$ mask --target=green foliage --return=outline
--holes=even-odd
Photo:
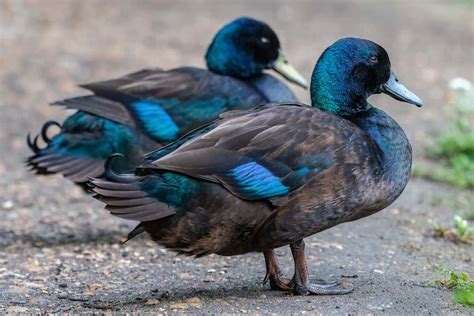
[[[466,211],[463,215],[464,218],[468,220],[474,220],[474,209],[469,209],[471,210]]]
[[[428,148],[427,152],[429,157],[436,159],[443,164],[443,168],[435,168],[429,172],[425,172],[425,176],[431,174],[430,178],[437,181],[444,181],[461,188],[474,188],[474,129],[469,125],[468,118],[459,117],[453,123],[450,130],[445,134],[440,135],[433,146]]]
[[[470,306],[474,306],[474,283],[470,282],[468,285],[457,288],[454,291],[454,298],[457,303]]]
[[[414,167],[413,171],[413,175],[427,178],[434,181],[445,182],[460,188],[474,188],[474,91],[471,83],[464,79],[459,78],[452,80],[454,85],[463,87],[452,87],[453,98],[449,105],[448,122],[448,127],[447,131],[439,135],[433,144],[426,151],[428,157],[438,162],[438,166],[430,168],[419,166]]]
[[[436,235],[442,238],[444,238],[446,233],[446,227],[435,222],[433,224],[432,222],[433,229]]]
[[[433,230],[438,237],[455,242],[458,242],[470,244],[472,241],[472,237],[474,237],[474,227],[470,225],[467,220],[458,215],[453,217],[454,225],[452,228],[448,228],[435,222],[432,223]]]
[[[474,234],[474,227],[470,226],[467,221],[457,214],[454,218],[454,219],[456,230],[460,240],[464,242],[468,242],[468,237],[469,239],[470,235]]]
[[[455,303],[457,303],[469,306],[474,306],[474,281],[470,278],[466,272],[455,272],[455,271],[446,269],[444,266],[441,265],[436,268],[438,274],[446,276],[446,278],[432,281],[425,283],[426,286],[436,286],[445,288],[453,292],[453,299]]]

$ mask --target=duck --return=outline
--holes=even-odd
[[[422,107],[423,101],[403,85],[397,78],[385,49],[372,41],[359,38],[343,38],[328,47],[319,58],[312,73],[310,90],[311,106],[296,102],[267,103],[250,110],[223,112],[217,120],[192,132],[176,142],[148,154],[132,173],[120,173],[114,170],[111,164],[119,155],[108,157],[105,179],[92,179],[90,183],[96,199],[106,204],[106,208],[113,216],[141,222],[135,229],[145,231],[159,244],[180,254],[198,257],[212,254],[231,256],[260,251],[264,255],[266,271],[265,279],[273,290],[290,291],[297,295],[333,295],[351,293],[355,288],[339,282],[314,283],[309,280],[304,239],[342,223],[354,221],[373,214],[392,204],[400,195],[409,181],[412,162],[412,148],[401,126],[385,112],[368,102],[367,98],[375,94],[384,93],[400,101]],[[294,266],[294,276],[290,279],[284,278],[274,253],[274,248],[290,245]]]
[[[307,84],[304,78],[290,65],[282,52],[277,34],[265,23],[248,17],[241,17],[227,24],[218,31],[207,50],[205,57],[208,69],[193,67],[182,67],[170,70],[146,69],[115,79],[79,85],[94,94],[72,98],[52,103],[76,111],[61,124],[53,121],[47,121],[33,141],[28,133],[27,144],[33,153],[25,162],[36,174],[60,174],[84,188],[89,177],[99,177],[103,174],[105,159],[113,153],[121,153],[126,157],[114,166],[117,170],[132,170],[143,158],[144,153],[170,143],[195,128],[216,119],[222,111],[250,109],[259,104],[274,101],[297,100],[292,91],[280,80],[264,71],[268,69],[274,70],[288,80],[305,88]],[[60,127],[59,133],[51,139],[47,130],[54,126]],[[39,148],[38,139],[42,139],[47,145],[43,148]]]

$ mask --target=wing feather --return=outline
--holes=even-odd
[[[267,199],[284,196],[304,184],[305,176],[311,172],[320,172],[330,167],[333,161],[332,156],[339,146],[343,145],[342,139],[333,136],[338,131],[329,127],[335,118],[330,114],[296,104],[281,105],[277,106],[267,106],[222,119],[216,128],[189,141],[169,154],[147,164],[145,168],[169,170],[206,180],[220,183],[234,194],[244,199]],[[326,141],[321,137],[328,137]]]

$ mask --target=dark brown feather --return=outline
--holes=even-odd
[[[52,103],[52,105],[64,106],[68,108],[86,112],[101,117],[129,126],[133,128],[137,128],[135,119],[125,105],[100,96],[91,95],[89,96],[82,96],[63,100]]]

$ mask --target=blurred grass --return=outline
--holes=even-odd
[[[472,10],[474,6],[474,0],[451,0],[451,2],[452,4],[457,6],[462,10]]]
[[[413,175],[423,177],[434,181],[445,182],[459,188],[474,188],[474,90],[471,83],[464,79],[458,78],[452,80],[451,85],[452,93],[452,99],[449,105],[447,119],[448,127],[447,131],[441,134],[437,135],[435,142],[425,150],[428,158],[437,163],[435,167],[428,167],[421,165],[414,166],[413,171]]]

